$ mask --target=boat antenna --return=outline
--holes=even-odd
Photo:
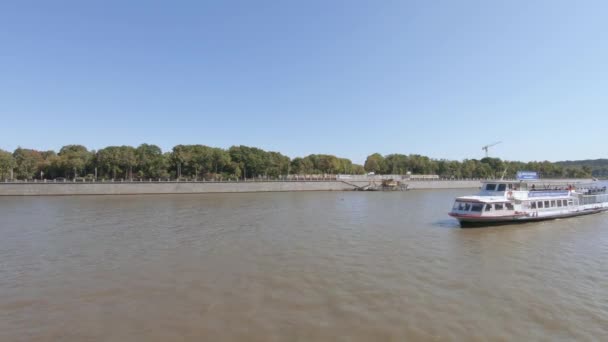
[[[504,178],[508,169],[508,165],[504,170],[501,177],[501,180],[504,180]]]
[[[501,143],[503,142],[499,141],[498,142],[494,142],[494,143],[483,146],[482,149],[483,150],[485,151],[485,157],[488,157],[488,150],[489,148]]]

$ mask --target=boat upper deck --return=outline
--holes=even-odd
[[[476,195],[460,197],[456,200],[465,201],[491,203],[505,201],[516,200],[533,200],[563,198],[573,197],[585,195],[598,195],[607,193],[605,184],[598,182],[587,183],[579,182],[573,182],[569,183],[565,182],[553,181],[546,182],[537,180],[533,181],[494,180],[483,182],[480,192]]]

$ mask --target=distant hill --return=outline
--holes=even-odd
[[[563,167],[571,167],[584,168],[582,167],[590,168],[593,176],[595,177],[608,178],[608,159],[597,159],[593,160],[588,160],[566,161],[562,161],[554,163]]]

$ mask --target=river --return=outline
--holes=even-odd
[[[0,341],[353,341],[458,340],[477,341],[496,340],[603,340],[608,334],[608,213],[546,222],[477,229],[462,229],[447,215],[454,197],[470,193],[469,189],[396,192],[317,192],[128,196],[0,197]]]

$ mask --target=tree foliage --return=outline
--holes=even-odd
[[[167,169],[168,165],[168,161],[162,152],[161,148],[155,145],[142,144],[136,148],[135,153],[137,172],[137,176],[140,178],[157,178],[168,177],[168,173]]]
[[[548,161],[523,163],[492,158],[456,160],[438,160],[415,154],[391,154],[384,156],[376,152],[368,156],[364,165],[353,164],[349,159],[326,154],[313,154],[292,159],[280,153],[242,145],[225,149],[201,145],[177,145],[168,152],[163,152],[158,145],[142,144],[137,147],[127,146],[109,146],[93,152],[81,145],[68,145],[61,148],[58,152],[18,148],[12,153],[0,150],[0,179],[9,178],[12,170],[15,178],[24,179],[65,177],[69,178],[82,177],[102,179],[148,179],[169,178],[217,180],[252,178],[277,178],[291,174],[309,175],[358,174],[373,172],[380,174],[436,174],[443,178],[513,178],[518,170],[536,171],[544,178],[579,178],[608,176],[608,159],[553,163]]]
[[[365,170],[369,172],[380,173],[389,173],[385,158],[381,155],[379,153],[375,153],[367,157],[364,166]]]
[[[556,164],[563,167],[567,169],[575,169],[579,168],[591,172],[593,177],[604,178],[608,178],[608,159],[596,159],[592,160],[585,160],[569,161],[557,162]]]
[[[277,177],[281,175],[285,175],[289,172],[290,166],[290,158],[277,152],[268,152],[258,148],[240,145],[240,146],[231,146],[228,151],[231,161],[235,163],[241,172],[243,177],[249,178],[270,177]]]
[[[303,158],[294,158],[291,162],[291,173],[298,174],[361,174],[365,172],[360,168],[356,168],[356,166],[351,160],[344,158],[340,158],[333,155],[321,154],[312,154]]]
[[[16,165],[16,172],[15,176],[20,179],[34,179],[39,173],[41,169],[44,164],[44,158],[41,152],[34,150],[30,149],[26,149],[18,147],[13,153],[13,157],[15,161]]]
[[[87,148],[81,145],[68,145],[63,147],[62,147],[58,155],[59,157],[58,166],[63,172],[65,177],[74,176],[72,177],[77,177],[85,172],[86,168],[90,163],[91,159],[93,158],[93,154],[88,151]]]
[[[436,174],[444,178],[498,178],[503,177],[514,178],[517,171],[525,170],[538,172],[541,177],[548,178],[583,178],[591,176],[591,169],[580,166],[563,167],[560,163],[554,163],[547,161],[526,163],[515,161],[504,161],[498,158],[466,159],[462,161],[444,160],[435,160],[428,157],[414,154],[410,155],[392,154],[385,156],[376,153],[367,157],[364,169],[368,172],[373,172],[381,174],[405,174],[409,172],[413,174]]]
[[[16,162],[13,156],[11,153],[0,149],[0,179],[9,179],[11,176],[11,172],[16,166]]]

